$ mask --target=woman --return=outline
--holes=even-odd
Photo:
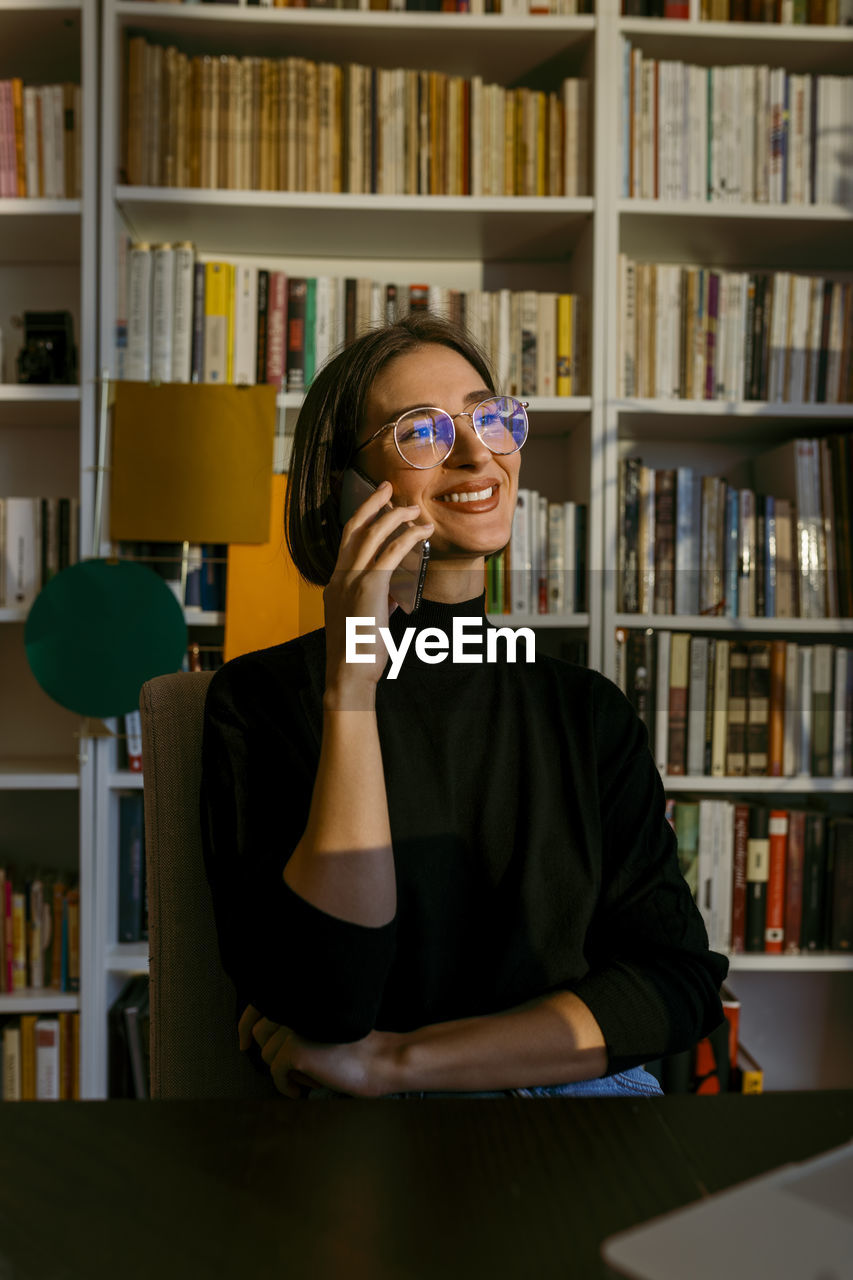
[[[240,1047],[257,1052],[284,1096],[415,1096],[660,1093],[644,1061],[689,1047],[723,1020],[718,991],[727,970],[726,958],[709,951],[705,927],[682,876],[644,726],[616,686],[594,671],[542,656],[532,663],[423,662],[411,645],[395,679],[387,678],[383,626],[398,647],[406,627],[452,635],[455,618],[484,619],[483,563],[509,541],[527,422],[522,405],[494,405],[495,385],[483,356],[462,331],[427,313],[365,335],[324,366],[307,394],[296,430],[286,513],[287,544],[302,576],[324,587],[325,629],[227,663],[212,680],[205,713],[203,808],[206,859],[225,969],[237,985]],[[390,571],[426,537],[431,550],[422,603],[411,615],[389,605]],[[343,471],[355,464],[379,487],[341,530],[337,512]],[[375,640],[358,662],[347,662],[346,618]],[[426,406],[445,411],[414,422],[411,411]]]

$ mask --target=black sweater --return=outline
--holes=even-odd
[[[686,1048],[722,1022],[719,988],[728,968],[726,958],[710,951],[705,927],[678,866],[675,837],[664,815],[664,794],[642,723],[618,688],[598,673],[541,654],[534,664],[423,665],[411,647],[396,680],[383,676],[377,691],[377,712],[397,879],[397,916],[383,927],[368,927],[339,919],[306,902],[283,882],[282,870],[305,829],[320,751],[326,634],[321,630],[285,644],[239,657],[218,670],[210,685],[205,712],[202,800],[205,863],[213,897],[223,964],[236,985],[239,1011],[251,1002],[267,1016],[316,1041],[350,1042],[375,1029],[404,1032],[424,1025],[505,1010],[552,991],[571,989],[588,1005],[604,1033],[610,1073]],[[484,616],[482,598],[452,607],[427,601],[410,618],[397,609],[390,624],[397,641],[405,625],[438,626],[450,636],[453,616]]]

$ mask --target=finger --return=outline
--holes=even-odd
[[[415,525],[399,534],[390,545],[383,550],[376,558],[372,567],[377,570],[389,571],[397,568],[408,553],[420,542],[424,541],[432,534],[434,526],[430,523]]]
[[[256,1022],[263,1016],[260,1011],[250,1004],[243,1012],[238,1023],[239,1047],[241,1051],[247,1050],[250,1046],[252,1039],[252,1029]]]
[[[272,1066],[276,1059],[283,1051],[291,1034],[290,1028],[282,1027],[267,1039],[263,1046],[261,1054],[263,1060],[268,1066]],[[287,1066],[291,1066],[290,1053],[288,1050],[285,1055]]]
[[[256,1042],[263,1047],[281,1028],[281,1024],[272,1021],[262,1016],[252,1027],[251,1033]]]
[[[393,508],[384,512],[369,524],[352,532],[346,542],[342,539],[339,557],[339,566],[357,570],[373,567],[379,552],[388,540],[396,535],[401,536],[398,531],[410,523],[415,528],[414,522],[420,514],[420,508],[416,505]]]

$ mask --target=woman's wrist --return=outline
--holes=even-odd
[[[331,682],[327,681],[323,696],[323,714],[343,711],[358,711],[375,712],[376,704],[376,685],[372,681],[345,679],[341,678]]]

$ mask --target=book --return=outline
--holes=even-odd
[[[769,954],[782,954],[784,947],[785,907],[786,897],[785,881],[787,866],[787,850],[789,819],[787,811],[774,809],[769,814],[768,866],[765,925],[765,952]]]
[[[118,942],[136,942],[144,938],[145,874],[144,824],[143,795],[139,790],[119,794],[119,851],[118,874]]]
[[[787,853],[785,876],[784,949],[784,954],[799,955],[802,928],[805,822],[806,816],[803,810],[790,810],[788,817]]]
[[[57,1017],[40,1017],[35,1023],[34,1029],[35,1051],[35,1095],[38,1100],[59,1100],[61,1096],[60,1086],[59,1039],[59,1021]]]
[[[764,952],[767,902],[767,888],[769,872],[769,829],[770,811],[762,805],[754,805],[750,807],[747,847],[745,952]]]
[[[831,869],[831,882],[828,888],[830,906],[829,910],[828,943],[831,950],[850,954],[853,950],[853,819],[846,817],[835,817],[830,822],[830,838],[831,851],[829,862]]]
[[[826,949],[826,922],[825,901],[827,860],[826,837],[826,816],[820,812],[807,812],[805,820],[802,914],[800,949],[806,953]]]

